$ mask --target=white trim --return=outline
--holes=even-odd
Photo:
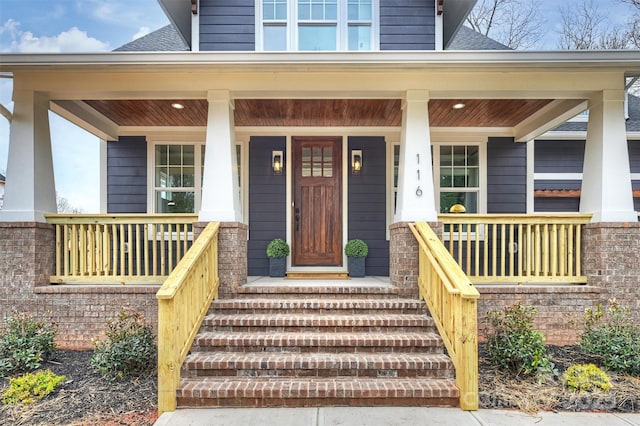
[[[438,0],[434,1],[435,30],[435,51],[444,51],[443,38],[443,27],[444,29],[443,20],[443,14],[438,12]]]
[[[526,143],[526,210],[527,214],[533,214],[535,207],[535,199],[534,195],[535,179],[534,175],[535,165],[535,140],[531,140]]]
[[[535,138],[538,140],[586,140],[587,135],[587,131],[549,131]],[[627,140],[640,140],[640,132],[626,132]]]
[[[583,173],[564,173],[558,172],[560,173],[534,173],[534,180],[583,180]]]
[[[102,215],[108,212],[108,180],[107,157],[108,159],[107,151],[108,147],[107,146],[108,142],[103,139],[100,139],[99,144],[99,156],[100,154],[99,164],[100,172],[99,170],[100,190],[100,200],[99,211]]]
[[[394,160],[394,150],[395,146],[400,146],[400,138],[385,138],[386,148],[387,167],[386,180],[386,239],[390,241],[390,225],[392,224],[395,213],[394,198],[395,193],[394,180],[394,169],[395,165]]]
[[[191,21],[191,52],[200,52],[199,46],[200,42],[200,0],[197,0],[197,14],[192,14]]]

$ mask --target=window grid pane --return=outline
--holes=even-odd
[[[298,19],[301,21],[337,21],[337,0],[298,0]]]

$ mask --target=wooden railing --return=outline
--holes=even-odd
[[[197,216],[192,214],[177,214],[173,215],[161,214],[65,215],[46,215],[47,222],[55,226],[56,244],[56,261],[55,274],[51,278],[51,283],[70,283],[115,282],[119,283],[142,282],[163,282],[191,246],[193,238],[192,223],[197,220]]]
[[[219,280],[218,267],[218,242],[219,222],[211,222],[206,227],[157,293],[158,305],[158,407],[159,415],[167,411],[174,411],[176,407],[176,390],[180,381],[180,370],[209,307],[213,299],[218,297]]]
[[[581,262],[581,238],[583,225],[589,223],[592,215],[586,214],[543,215],[515,214],[441,214],[438,220],[444,224],[441,238],[451,254],[469,277],[473,283],[586,283],[587,277],[582,275]]]
[[[420,298],[426,302],[428,308],[456,368],[456,384],[460,391],[460,407],[465,410],[477,410],[479,405],[478,384],[477,309],[478,292],[471,284],[469,280],[428,224],[423,221],[409,225],[419,244],[419,273],[418,282]]]

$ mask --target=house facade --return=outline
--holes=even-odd
[[[358,237],[369,243],[366,274],[389,277],[393,285],[414,286],[417,260],[406,223],[417,221],[435,222],[454,205],[462,204],[468,214],[519,214],[573,210],[594,215],[583,235],[586,285],[481,286],[481,312],[522,300],[539,306],[551,342],[569,342],[576,333],[567,327],[565,313],[617,295],[640,307],[635,286],[639,271],[634,265],[640,233],[632,190],[635,180],[638,133],[625,127],[626,84],[640,73],[639,52],[539,52],[447,50],[469,30],[460,28],[474,1],[434,0],[430,1],[242,0],[230,6],[213,0],[160,2],[176,29],[158,34],[172,52],[140,51],[148,39],[106,54],[0,54],[0,71],[13,73],[15,107],[12,116],[5,204],[0,214],[2,250],[7,255],[0,301],[8,307],[54,310],[68,330],[79,329],[70,346],[83,347],[100,328],[99,321],[109,315],[99,306],[125,304],[141,307],[153,320],[157,285],[109,286],[49,285],[55,262],[55,236],[44,215],[56,210],[48,119],[52,110],[102,139],[102,214],[132,214],[195,213],[199,222],[221,221],[230,229],[230,265],[221,285],[229,292],[252,276],[268,274],[265,247],[272,238],[285,238],[293,248],[286,265],[289,272],[346,272],[345,242]],[[584,129],[570,137],[586,142],[560,141],[553,129],[589,109]],[[622,263],[602,253],[618,251],[620,238],[631,238]],[[553,197],[555,189],[580,189],[580,197]]]

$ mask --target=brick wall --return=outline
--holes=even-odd
[[[638,322],[640,319],[640,223],[596,223],[584,226],[582,239],[583,259],[583,271],[588,277],[589,284],[599,288],[603,293],[603,300],[615,298],[624,305],[629,307]]]
[[[478,301],[478,326],[481,339],[485,336],[487,324],[486,315],[487,311],[497,311],[520,302],[524,305],[536,306],[538,313],[533,326],[544,334],[548,344],[561,345],[573,344],[578,340],[582,329],[581,324],[585,308],[591,306],[601,300],[602,294],[600,289],[593,286],[571,285],[524,285],[520,286],[510,285],[477,285],[476,287],[480,293],[480,297]]]
[[[247,253],[248,225],[237,222],[221,222],[219,233],[219,254],[218,263],[220,279],[219,298],[229,298],[235,295],[237,287],[247,283]],[[208,222],[199,222],[194,224],[195,234],[195,239],[203,231]]]

